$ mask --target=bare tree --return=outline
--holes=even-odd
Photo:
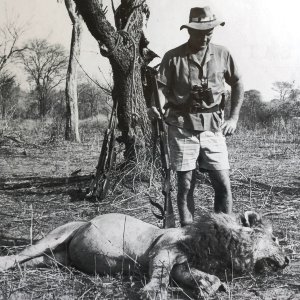
[[[288,100],[291,93],[294,87],[295,82],[294,81],[290,82],[282,81],[278,81],[271,84],[273,85],[272,89],[278,93],[279,97],[279,99],[277,100],[284,101]]]
[[[13,90],[16,86],[15,76],[7,69],[7,66],[17,57],[19,53],[25,50],[25,48],[18,45],[22,36],[26,29],[26,25],[20,25],[17,19],[6,16],[6,19],[0,28],[0,93],[1,115],[3,119],[6,118],[8,106],[12,99]]]
[[[68,62],[64,48],[58,44],[49,44],[45,39],[35,39],[28,42],[24,51],[20,53],[21,60],[24,65],[24,68],[28,75],[28,80],[32,85],[37,94],[39,105],[39,115],[41,118],[45,117],[47,110],[47,103],[51,91],[60,85],[66,79],[66,70]]]
[[[13,19],[8,19],[8,16],[7,19],[5,23],[0,27],[0,72],[1,72],[7,63],[12,59],[17,56],[18,53],[22,52],[25,48],[26,47],[18,47],[18,42],[19,42],[22,35],[25,31],[26,27],[22,25],[18,25],[17,21]]]
[[[290,96],[290,100],[294,102],[299,102],[300,100],[300,89],[298,88],[293,88],[291,91]]]
[[[114,11],[116,28],[114,28],[106,18],[107,8],[102,5],[102,1],[96,0],[74,0],[78,9],[91,33],[98,42],[100,47],[101,54],[109,59],[112,68],[114,85],[112,92],[113,101],[117,104],[117,108],[118,122],[122,135],[118,140],[125,143],[125,158],[131,158],[135,156],[133,152],[135,139],[139,131],[143,132],[142,138],[146,136],[146,129],[148,125],[145,102],[142,83],[142,68],[149,62],[145,55],[152,50],[147,49],[148,42],[144,36],[143,31],[144,22],[148,19],[150,13],[145,1],[135,0],[121,0],[120,6]]]
[[[110,97],[102,90],[92,82],[90,80],[86,80],[86,81],[78,85],[78,96],[79,118],[82,119],[88,118],[94,116],[95,116],[101,113],[108,117],[110,108],[108,101],[104,101],[104,99],[110,99]]]
[[[0,99],[1,107],[0,107],[2,119],[5,119],[7,115],[8,109],[8,108],[12,106],[12,102],[15,102],[16,100],[14,96],[17,86],[15,79],[15,76],[13,75],[8,72],[2,70],[2,72],[0,72]]]
[[[72,0],[65,0],[65,4],[67,9],[73,26],[70,50],[69,63],[67,74],[66,83],[66,120],[65,139],[67,140],[80,142],[79,127],[78,108],[77,85],[78,61],[80,56],[83,22],[82,17],[77,13],[76,8],[75,2]]]

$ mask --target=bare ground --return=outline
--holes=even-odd
[[[89,185],[90,175],[94,172],[100,150],[102,135],[97,133],[100,123],[90,122],[81,126],[82,144],[65,143],[53,133],[53,125],[38,125],[31,126],[27,124],[11,127],[0,136],[0,255],[7,255],[19,251],[32,242],[42,237],[53,228],[72,220],[90,219],[96,215],[111,212],[121,212],[129,214],[151,223],[160,225],[151,212],[148,194],[160,195],[160,187],[155,178],[149,188],[149,174],[145,174],[144,162],[132,168],[124,178],[118,174],[118,180],[113,187],[113,192],[102,202],[88,202],[83,199],[84,190]],[[300,242],[299,219],[300,209],[299,137],[298,133],[272,133],[262,130],[258,132],[247,131],[228,138],[231,166],[231,175],[234,199],[234,211],[238,212],[253,209],[265,214],[272,220],[275,233],[291,259],[291,265],[282,272],[255,277],[250,274],[229,282],[230,294],[219,293],[214,299],[300,299]],[[136,274],[124,278],[121,273],[116,277],[89,276],[72,269],[55,266],[49,269],[18,269],[2,273],[0,277],[0,299],[138,299],[138,291],[143,285],[146,279]],[[197,212],[212,210],[213,193],[206,176],[199,174],[197,186]],[[170,299],[193,299],[193,293],[181,293],[175,286],[170,291]],[[82,170],[70,180],[66,179],[75,171]]]

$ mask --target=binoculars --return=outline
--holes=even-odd
[[[202,80],[201,81],[201,85],[194,85],[191,90],[190,95],[191,93],[191,97],[192,105],[195,106],[202,106],[203,102],[204,102],[208,105],[214,103],[214,100],[211,88],[208,88],[208,84],[207,79],[205,80],[206,79]]]

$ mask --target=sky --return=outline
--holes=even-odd
[[[148,47],[162,57],[166,51],[187,41],[188,35],[186,30],[179,31],[181,25],[188,23],[188,19],[190,8],[210,5],[219,19],[225,21],[225,27],[217,27],[214,31],[212,43],[223,45],[228,48],[237,63],[243,78],[245,90],[254,89],[261,91],[264,101],[272,100],[276,95],[272,88],[272,83],[276,81],[295,81],[296,87],[300,87],[300,33],[298,29],[300,25],[299,13],[300,9],[300,0],[294,0],[183,0],[147,0],[151,12],[146,31],[146,35],[150,43]],[[63,2],[55,0],[0,0],[0,26],[7,16],[11,19],[15,18],[27,28],[22,40],[33,38],[46,38],[52,43],[61,43],[69,50],[71,35],[71,23]],[[96,42],[85,27],[80,62],[85,71],[100,81],[104,81],[103,76],[109,78],[110,68],[108,60],[100,55]],[[112,21],[111,0],[103,0],[104,5],[108,6],[108,19]],[[21,70],[18,70],[20,80],[25,77]],[[119,4],[120,0],[114,0],[115,6]],[[153,63],[159,63],[159,59]]]

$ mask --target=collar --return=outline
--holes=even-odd
[[[202,58],[202,62],[199,61],[198,58],[196,54],[192,54],[190,48],[188,44],[188,42],[187,41],[184,45],[184,54],[190,59],[196,63],[200,66],[202,67],[206,64],[211,60],[213,55],[214,55],[213,48],[212,50],[213,46],[210,42],[208,45],[203,59]]]

